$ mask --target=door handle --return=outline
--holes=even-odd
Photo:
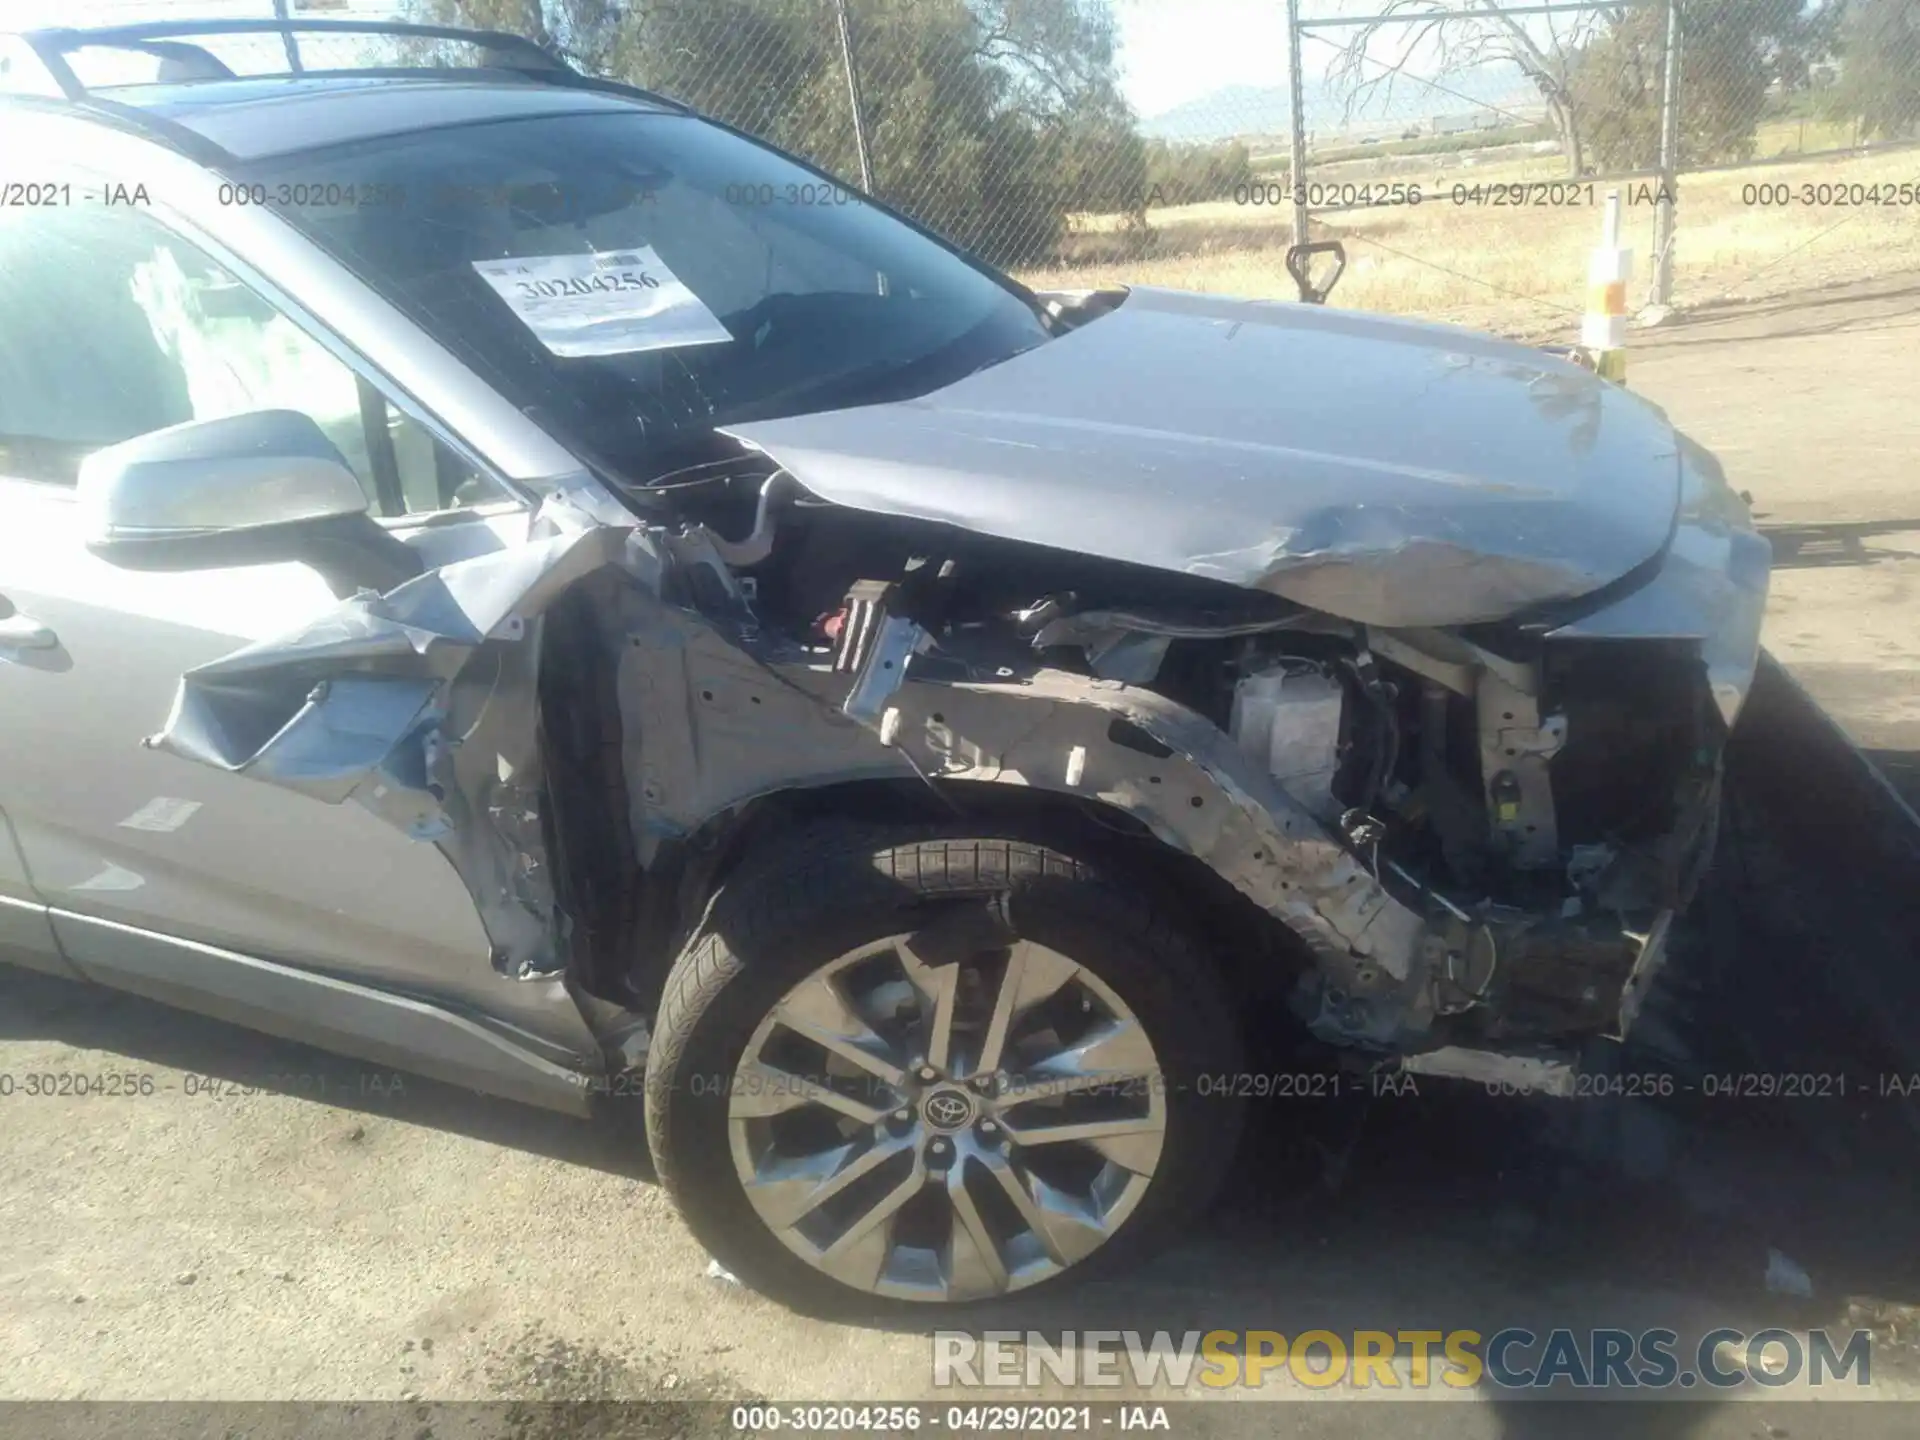
[[[0,649],[19,650],[45,650],[57,648],[59,641],[55,631],[30,617],[13,610],[6,605],[4,617],[0,617]]]

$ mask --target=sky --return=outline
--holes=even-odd
[[[1277,0],[1113,0],[1120,33],[1123,89],[1138,115],[1150,117],[1232,85],[1285,86],[1288,72],[1288,40],[1284,6]]]
[[[1283,0],[1112,0],[1119,27],[1123,89],[1139,115],[1149,117],[1230,86],[1285,86],[1287,78],[1287,32]],[[271,15],[271,0],[0,0],[0,28],[27,28],[43,24],[85,25],[156,19]],[[1377,0],[1303,0],[1307,16],[1377,10]],[[1333,48],[1311,38],[1302,50],[1310,78],[1322,73]],[[399,8],[398,0],[348,0],[354,13],[389,16]]]

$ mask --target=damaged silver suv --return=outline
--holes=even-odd
[[[1113,1267],[1196,1213],[1229,1163],[1251,1048],[1281,1023],[1368,1066],[1470,1075],[1499,1060],[1545,1063],[1628,1028],[1712,847],[1723,744],[1754,678],[1768,554],[1714,461],[1645,401],[1558,358],[1472,333],[1317,307],[1148,290],[1037,295],[793,158],[661,98],[573,73],[524,40],[417,27],[229,22],[32,34],[10,56],[0,134],[21,200],[0,210],[0,944],[7,958],[568,1113],[643,1087],[652,1155],[692,1230],[726,1267],[776,1298],[811,1308],[968,1301]],[[478,51],[470,64],[323,72],[297,64],[298,40],[332,28]],[[212,41],[264,30],[286,38],[295,74],[237,76]],[[88,86],[83,61],[96,51],[153,62],[148,82]]]

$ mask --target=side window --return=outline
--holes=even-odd
[[[94,450],[169,425],[268,408],[294,409],[309,415],[333,441],[362,484],[374,513],[385,516],[433,511],[499,499],[498,490],[315,340],[196,246],[138,210],[75,205],[67,209],[0,209],[0,475],[72,485],[81,461]]]

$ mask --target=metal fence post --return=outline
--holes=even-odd
[[[1309,242],[1309,222],[1307,193],[1305,187],[1306,149],[1303,71],[1301,52],[1302,30],[1299,12],[1299,0],[1286,0],[1288,28],[1291,127],[1290,184],[1293,194],[1293,244],[1303,245]]]
[[[834,0],[839,37],[843,58],[862,189],[870,194],[874,192],[874,180],[863,105],[859,84],[852,29],[846,0]]]
[[[1657,204],[1651,304],[1662,307],[1671,306],[1673,286],[1673,250],[1677,227],[1677,182],[1682,54],[1681,0],[1667,0],[1667,20],[1659,159],[1660,189]]]
[[[293,35],[287,32],[282,32],[281,39],[291,73],[302,73],[303,69],[297,43]],[[274,0],[273,7],[274,19],[281,21],[289,21],[287,0]]]

